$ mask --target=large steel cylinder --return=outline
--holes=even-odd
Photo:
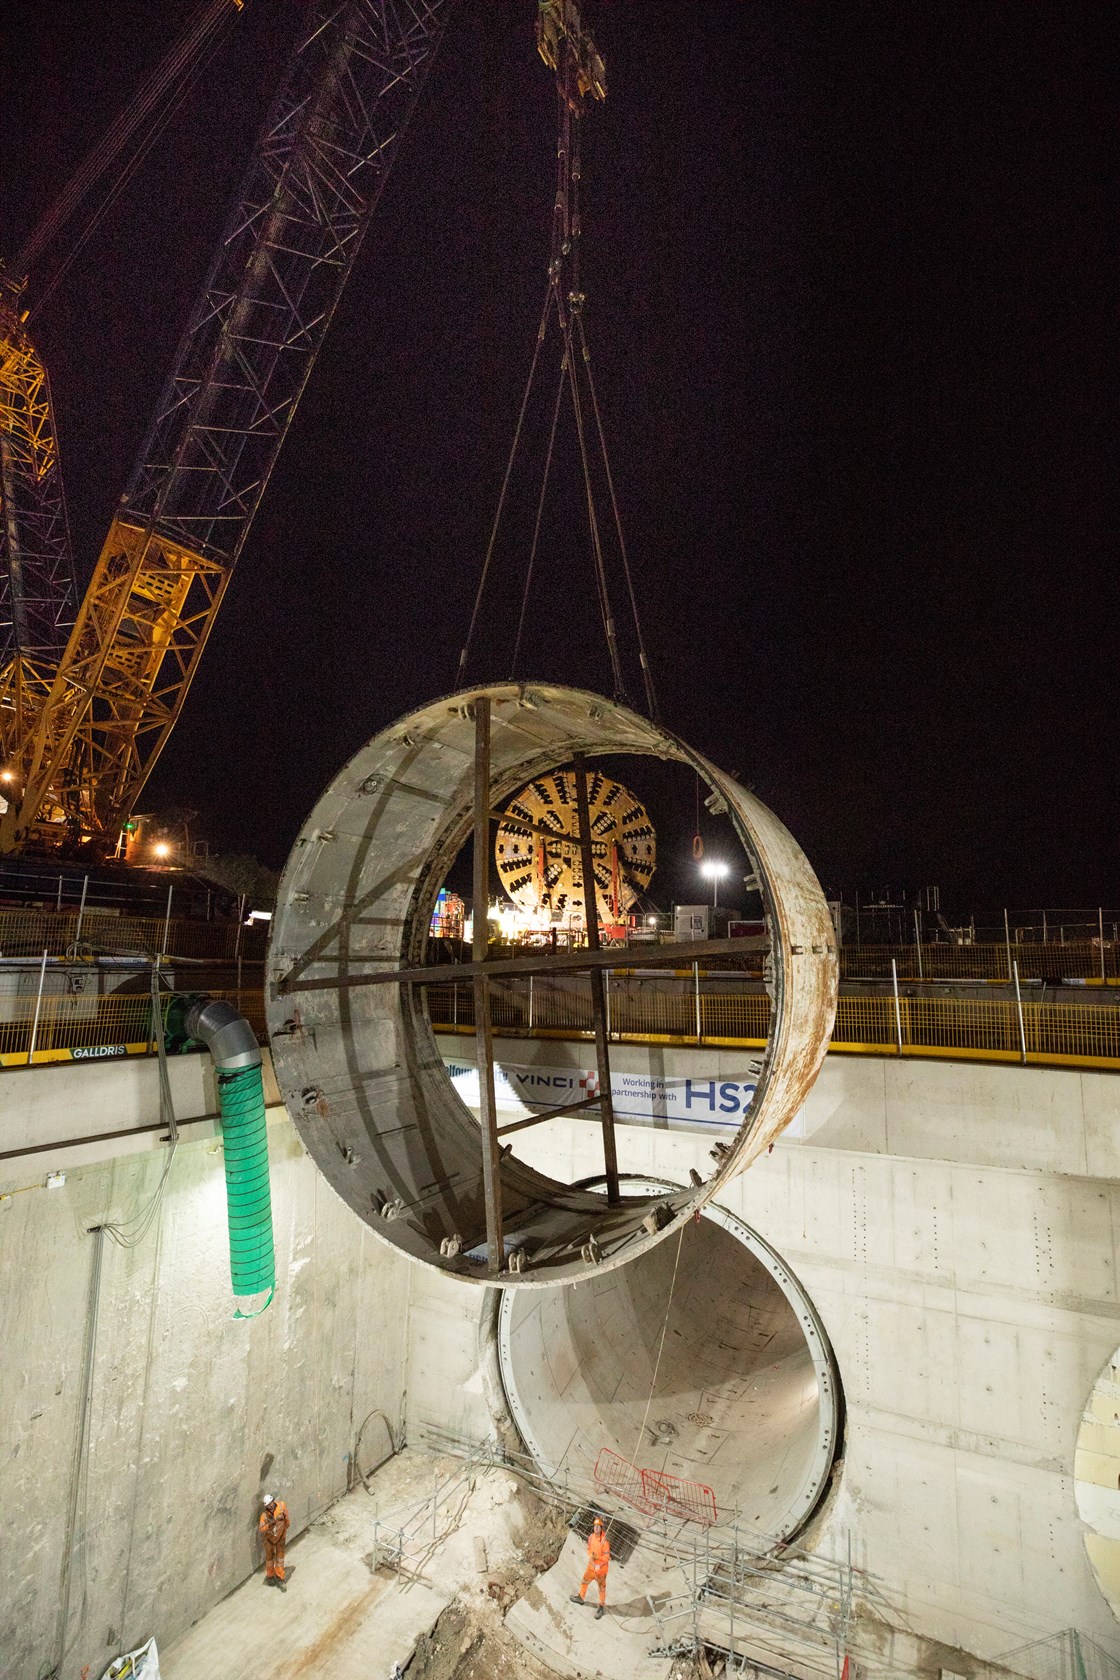
[[[481,686],[427,705],[392,725],[359,751],[323,794],[296,841],[282,880],[268,958],[266,1011],[277,1078],[300,1135],[329,1182],[380,1238],[416,1259],[475,1283],[534,1287],[575,1280],[626,1262],[669,1235],[769,1146],[796,1114],[825,1054],[835,1009],[837,966],[832,920],[813,871],[789,831],[757,798],[671,733],[601,696],[548,683]],[[759,881],[769,939],[767,985],[772,1001],[771,1026],[752,1105],[709,1179],[693,1188],[629,1196],[612,1208],[604,1195],[549,1179],[506,1152],[499,1167],[507,1246],[521,1251],[526,1269],[494,1278],[486,1269],[481,1125],[450,1085],[437,1047],[421,986],[362,982],[371,974],[423,965],[433,904],[448,870],[471,832],[474,791],[474,701],[485,694],[491,701],[491,809],[532,778],[571,762],[573,755],[637,754],[693,766],[728,814]]]

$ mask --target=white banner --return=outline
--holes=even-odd
[[[737,1078],[705,1073],[680,1077],[627,1073],[612,1069],[611,1092],[615,1115],[646,1120],[666,1120],[678,1124],[723,1125],[737,1130],[754,1096],[757,1080],[748,1072]],[[495,1092],[498,1109],[520,1116],[582,1101],[599,1093],[598,1076],[593,1068],[574,1069],[503,1062],[496,1064]],[[462,1099],[476,1111],[479,1105],[478,1074],[473,1064],[444,1057],[450,1078]]]

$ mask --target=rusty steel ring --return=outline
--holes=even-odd
[[[386,729],[359,751],[323,794],[295,843],[282,879],[267,963],[266,1008],[275,1071],[286,1105],[307,1148],[335,1190],[384,1242],[444,1272],[483,1284],[548,1286],[622,1264],[672,1233],[770,1145],[796,1115],[825,1055],[835,1010],[837,962],[831,917],[812,868],[788,830],[759,800],[675,736],[624,707],[588,692],[543,683],[485,685],[424,706]],[[368,983],[370,975],[422,966],[436,894],[473,827],[474,701],[488,696],[492,718],[490,806],[495,809],[529,780],[583,755],[633,754],[680,762],[694,768],[712,791],[715,810],[726,810],[756,873],[769,939],[766,985],[771,997],[771,1025],[753,1103],[710,1177],[697,1187],[626,1198],[612,1209],[603,1195],[547,1178],[506,1152],[500,1162],[502,1202],[523,1270],[491,1275],[479,1255],[486,1229],[480,1124],[446,1077],[420,985]]]

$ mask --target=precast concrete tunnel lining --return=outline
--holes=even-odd
[[[500,684],[471,689],[421,708],[384,731],[359,751],[323,794],[296,841],[281,883],[268,958],[266,1009],[277,1080],[304,1143],[331,1184],[380,1237],[414,1258],[475,1283],[543,1287],[625,1263],[667,1236],[766,1149],[795,1115],[825,1053],[835,1007],[837,966],[832,921],[812,869],[789,832],[760,801],[678,738],[626,708],[588,692],[544,684]],[[630,1195],[613,1208],[603,1193],[554,1181],[504,1152],[499,1169],[507,1248],[519,1250],[527,1269],[516,1275],[489,1273],[481,1246],[486,1229],[482,1137],[478,1121],[450,1085],[435,1042],[423,985],[395,983],[395,973],[423,966],[435,896],[472,829],[476,762],[475,705],[490,702],[489,804],[494,811],[530,780],[584,755],[644,755],[691,765],[712,790],[713,808],[726,811],[755,871],[767,927],[771,1028],[750,1110],[710,1177],[698,1186]]]
[[[750,1229],[718,1205],[709,1205],[702,1220],[686,1223],[678,1240],[659,1245],[630,1265],[565,1288],[503,1292],[498,1312],[498,1358],[506,1400],[525,1445],[545,1475],[581,1490],[594,1486],[596,1464],[604,1450],[632,1464],[711,1488],[720,1521],[733,1519],[768,1538],[787,1539],[802,1529],[821,1500],[840,1446],[842,1405],[838,1379],[827,1337],[803,1289],[774,1252]],[[598,1501],[640,1525],[642,1518],[608,1493]],[[649,1181],[627,1185],[649,1194],[664,1186]]]

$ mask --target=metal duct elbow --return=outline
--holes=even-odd
[[[262,1065],[262,1054],[252,1027],[246,1018],[226,1000],[200,998],[190,1003],[185,1016],[185,1026],[188,1036],[207,1046],[219,1074],[226,1074]]]
[[[239,1303],[235,1317],[254,1317],[269,1305],[276,1287],[266,1120],[261,1051],[250,1023],[227,1001],[200,997],[189,1002],[183,1019],[187,1035],[206,1046],[215,1064],[220,1102],[227,1198],[232,1289]],[[267,1291],[266,1301],[245,1311],[240,1304]]]

